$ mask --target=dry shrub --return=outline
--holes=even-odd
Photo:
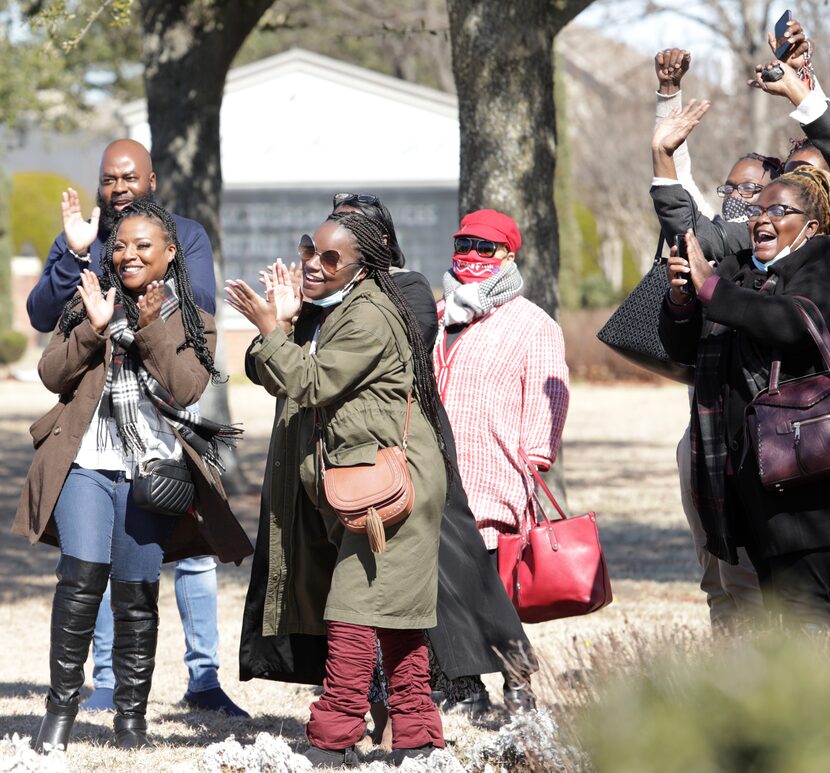
[[[786,771],[796,773],[830,770],[830,740],[826,728],[826,702],[830,684],[830,641],[826,633],[810,636],[772,630],[750,637],[716,638],[711,646],[684,658],[668,652],[655,660],[638,676],[617,681],[608,687],[579,724],[580,739],[589,753],[595,770],[619,773],[679,773],[687,771]]]
[[[594,309],[562,309],[560,321],[563,329],[567,361],[572,378],[596,382],[621,382],[669,383],[664,378],[638,367],[616,353],[596,338],[596,334],[612,314],[614,309],[592,308]]]
[[[575,636],[569,648],[556,659],[558,663],[566,662],[565,668],[556,671],[550,661],[541,661],[539,671],[534,677],[534,687],[539,703],[539,711],[518,714],[500,730],[497,739],[486,741],[485,754],[472,755],[474,762],[482,759],[506,769],[540,773],[551,771],[566,773],[588,773],[596,769],[584,738],[586,718],[605,702],[609,687],[623,680],[627,684],[654,677],[654,663],[670,660],[680,666],[700,652],[708,652],[712,637],[688,626],[677,626],[656,631],[644,632],[627,624],[621,631],[610,633],[587,645]],[[518,660],[507,658],[506,667],[516,677],[526,668],[521,653]]]

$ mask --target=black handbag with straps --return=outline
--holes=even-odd
[[[661,306],[669,288],[666,264],[668,259],[662,255],[665,238],[661,231],[654,260],[651,267],[638,284],[624,300],[597,334],[599,340],[636,365],[665,377],[691,385],[694,380],[694,367],[675,363],[667,354],[659,338],[658,329]]]

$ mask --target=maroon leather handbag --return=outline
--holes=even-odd
[[[821,353],[826,371],[780,382],[781,359],[772,361],[769,386],[758,394],[746,408],[745,414],[747,434],[756,455],[762,484],[768,489],[779,491],[816,482],[830,477],[830,376],[830,336],[822,314],[810,299],[798,296],[796,300],[798,309],[807,330]],[[813,310],[819,322],[818,327],[803,307]]]
[[[519,456],[562,518],[551,522],[537,499],[541,521],[536,523],[533,501],[536,496],[532,480],[527,479],[532,495],[520,534],[500,534],[498,541],[498,559],[499,575],[523,623],[534,623],[587,614],[600,609],[612,602],[612,592],[605,560],[600,543],[595,512],[573,517],[567,517],[524,451],[520,449]]]

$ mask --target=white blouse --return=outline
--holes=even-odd
[[[101,399],[98,404],[82,440],[74,461],[79,466],[86,469],[117,470],[125,470],[127,479],[132,479],[136,468],[140,460],[125,448],[118,433],[115,418],[106,419],[106,431],[101,434],[99,446],[99,428]],[[148,446],[143,460],[156,459],[182,458],[182,447],[171,427],[147,398],[142,395],[139,400],[138,429]]]

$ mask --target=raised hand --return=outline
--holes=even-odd
[[[800,79],[795,69],[786,63],[778,60],[773,60],[768,63],[756,65],[754,78],[747,81],[748,86],[760,89],[770,94],[787,97],[794,106],[798,106],[810,92],[810,86]],[[774,81],[765,81],[762,77],[763,72],[777,66],[784,71],[783,77]]]
[[[652,150],[671,155],[684,142],[709,108],[711,103],[707,100],[691,100],[685,107],[680,110],[675,109],[656,126],[652,140]]]
[[[87,254],[90,245],[97,239],[100,215],[100,208],[96,206],[93,210],[89,223],[82,217],[78,192],[71,188],[61,194],[61,210],[64,232],[68,246],[71,250],[80,255]]]
[[[261,336],[265,337],[275,330],[277,326],[277,320],[274,306],[273,295],[264,297],[255,292],[244,280],[229,280],[225,284],[225,291],[227,295],[225,302],[238,311],[258,328]]]
[[[105,295],[102,293],[97,275],[88,269],[84,269],[81,273],[81,284],[77,288],[86,309],[88,318],[93,328],[101,335],[106,329],[113,316],[115,296],[115,288],[110,288]]]
[[[793,19],[787,23],[787,31],[783,37],[776,39],[774,32],[768,32],[768,43],[774,57],[778,47],[786,42],[790,45],[789,51],[782,61],[796,69],[802,67],[805,62],[805,54],[810,53],[811,44],[798,20]]]
[[[298,315],[302,305],[302,297],[300,284],[296,283],[292,273],[279,258],[272,268],[273,295],[276,319],[281,322],[290,322]]]
[[[145,289],[144,294],[139,296],[137,300],[137,304],[139,309],[138,328],[142,328],[147,326],[154,321],[159,318],[164,297],[164,282],[157,280],[150,283]]]
[[[275,262],[259,272],[259,281],[265,287],[264,292],[266,300],[272,303],[273,301],[273,294],[274,282],[273,280],[276,264]]]
[[[676,48],[669,48],[657,52],[655,56],[655,68],[658,79],[658,90],[660,94],[669,95],[676,93],[680,88],[680,81],[689,68],[691,59],[691,55],[689,51]]]

